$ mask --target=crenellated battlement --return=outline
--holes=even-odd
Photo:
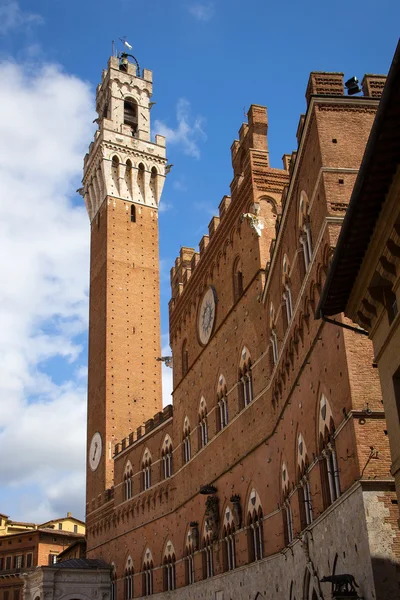
[[[172,315],[178,301],[194,272],[203,262],[203,258],[208,251],[209,246],[214,246],[214,237],[221,228],[225,229],[225,225],[229,220],[229,227],[232,227],[231,219],[232,207],[236,217],[238,203],[242,203],[253,185],[254,193],[264,191],[266,173],[270,174],[272,179],[276,178],[276,184],[269,190],[272,194],[276,193],[276,185],[281,191],[287,183],[287,173],[294,156],[289,154],[283,156],[283,169],[271,169],[269,162],[268,144],[267,140],[268,120],[266,106],[252,104],[247,114],[248,118],[248,123],[242,123],[238,133],[238,139],[234,140],[231,146],[231,157],[233,172],[233,178],[230,185],[231,195],[224,195],[219,205],[219,216],[213,216],[208,225],[208,235],[206,234],[199,240],[199,253],[192,248],[182,248],[171,271],[171,293],[172,297],[169,304],[170,316]],[[243,207],[243,213],[248,209]]]
[[[298,150],[282,155],[283,170],[271,169],[269,161],[268,140],[267,142],[268,122],[266,106],[252,104],[247,114],[248,122],[241,125],[238,132],[238,139],[234,140],[231,146],[231,157],[233,172],[233,178],[230,185],[231,195],[223,197],[219,205],[219,215],[212,218],[208,226],[208,235],[204,235],[199,242],[199,252],[183,247],[171,271],[171,293],[172,297],[169,304],[170,317],[175,308],[177,300],[182,294],[189,280],[205,254],[218,229],[224,224],[231,207],[237,203],[237,198],[245,191],[242,182],[246,181],[254,186],[255,190],[267,193],[272,191],[276,192],[278,188],[283,188],[283,195],[281,199],[281,205],[285,204],[288,181],[284,180],[284,171],[292,178]],[[310,75],[305,94],[308,106],[313,96],[340,97],[345,97],[352,101],[353,97],[345,92],[344,74],[340,72],[320,72],[314,71]],[[363,95],[370,98],[380,97],[386,78],[382,75],[367,75],[363,79],[361,84]],[[300,144],[306,120],[306,114],[300,114],[296,135],[298,144]],[[271,177],[271,181],[276,178],[276,186],[265,187],[265,175],[266,171]],[[274,245],[273,241],[269,244],[272,249]]]
[[[120,442],[116,443],[114,447],[114,457],[115,457],[132,445],[141,440],[144,436],[153,431],[168,420],[173,417],[173,405],[171,404],[164,407],[162,411],[157,412],[154,416],[141,425],[134,431],[130,433],[128,437],[123,438]]]
[[[231,203],[231,196],[224,196],[219,205],[219,216],[213,216],[210,221],[208,227],[209,233],[201,238],[199,242],[199,253],[193,248],[185,247],[181,247],[179,256],[175,259],[175,263],[170,272],[170,276],[171,292],[172,298],[170,302],[170,310],[174,308],[175,299],[181,295],[188,281],[204,255],[209,244],[226,215]]]
[[[310,74],[305,96],[307,101],[307,106],[309,105],[312,96],[345,96],[344,72],[331,72],[315,71]],[[386,75],[369,74],[365,74],[362,80],[361,85],[362,92],[365,97],[379,98],[382,94],[383,89],[386,79]],[[304,122],[304,115],[301,115],[299,126],[300,130]],[[299,137],[299,128],[297,135],[298,142],[301,135],[301,131]]]

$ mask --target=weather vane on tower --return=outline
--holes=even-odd
[[[115,47],[114,40],[112,40],[112,55],[118,57],[120,61],[120,66],[121,70],[127,70],[128,62],[129,62],[128,57],[131,57],[136,64],[136,76],[140,78],[140,66],[138,61],[134,55],[126,51],[126,49],[131,50],[133,49],[133,46],[127,41],[126,36],[117,38],[123,43],[124,48],[121,52],[115,53]]]

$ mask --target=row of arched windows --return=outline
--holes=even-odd
[[[299,244],[302,257],[300,261],[301,280],[303,280],[311,264],[313,249],[310,218],[309,215],[309,203],[306,193],[301,191],[299,205],[299,217],[298,224],[300,232]],[[282,261],[282,310],[283,332],[287,330],[292,320],[294,314],[294,310],[291,281],[290,266],[287,255],[285,254]],[[269,309],[270,323],[270,339],[271,365],[272,367],[277,364],[279,357],[278,338],[276,328],[275,311],[272,302]]]
[[[253,487],[248,499],[246,524],[237,530],[233,518],[233,512],[230,506],[226,507],[223,517],[222,530],[220,542],[222,550],[222,571],[233,570],[238,567],[236,541],[237,535],[244,532],[247,536],[247,563],[261,560],[264,556],[264,517],[259,495]],[[325,508],[340,496],[340,486],[335,449],[332,432],[328,431],[328,423],[332,426],[330,408],[324,396],[322,396],[320,406],[320,445],[322,449],[319,458],[321,486],[326,488]],[[198,523],[191,523],[188,531],[184,556],[186,586],[196,582],[195,557],[199,551],[202,556],[202,578],[206,579],[215,576],[215,545],[205,522],[201,544],[199,548],[190,528]],[[310,468],[308,464],[307,451],[301,432],[298,436],[298,450],[297,454],[299,478],[297,486],[301,531],[313,522],[313,511],[309,478]],[[292,511],[292,495],[295,490],[290,490],[288,470],[284,461],[281,472],[282,502],[281,507],[283,536],[285,545],[292,544],[295,535]],[[166,545],[166,551],[162,562],[164,591],[176,590],[176,556],[174,547],[170,541]],[[142,569],[143,590],[141,595],[151,595],[153,591],[153,575],[154,565],[151,553],[147,548]],[[131,600],[134,596],[134,574],[132,562],[129,557],[124,573],[124,600]],[[112,578],[112,600],[116,598],[115,590],[116,578],[115,573]]]
[[[327,397],[322,393],[320,400],[319,409],[319,468],[323,505],[323,509],[327,508],[341,496],[338,463],[334,442],[334,427],[332,413]],[[297,442],[298,477],[296,487],[298,495],[300,524],[302,530],[313,522],[313,513],[312,498],[309,477],[309,461],[305,441],[300,432]],[[286,545],[293,541],[293,520],[290,499],[292,493],[289,489],[289,478],[285,461],[282,466],[281,477],[283,527]],[[173,475],[173,448],[170,436],[166,435],[161,451],[162,461],[162,472],[165,480]],[[150,452],[147,448],[143,455],[141,476],[142,490],[147,490],[152,484],[152,460]],[[207,414],[205,399],[200,400],[199,417],[199,435],[202,448],[208,441]],[[131,464],[128,460],[125,468],[124,479],[124,496],[125,500],[132,498],[132,487],[133,472]],[[184,461],[188,462],[191,458],[190,425],[187,416],[184,423],[184,432],[183,445]],[[232,528],[224,538],[227,545],[227,564],[232,566],[234,562]],[[251,527],[254,544],[254,554],[255,560],[259,555],[257,542],[259,538],[257,529],[260,525],[255,524]],[[205,572],[209,573],[212,569],[212,561],[205,556]]]
[[[200,550],[202,554],[202,575],[203,579],[214,577],[215,573],[214,549],[214,541],[211,535],[205,531],[201,548],[195,548],[189,528],[184,558],[185,566],[185,585],[191,585],[196,581],[195,568],[195,554]],[[258,561],[263,557],[263,515],[257,492],[253,490],[250,497],[249,504],[252,509],[247,518],[248,546],[248,562]],[[237,567],[236,546],[236,529],[233,521],[231,508],[226,508],[224,518],[224,524],[221,541],[222,545],[222,567],[224,572],[233,570]],[[162,565],[163,573],[163,591],[172,591],[176,589],[176,557],[174,548],[172,543],[168,540]],[[142,568],[142,594],[135,595],[153,595],[153,577],[154,565],[151,552],[148,548],[145,553],[145,558]],[[132,560],[129,556],[125,567],[123,580],[124,588],[124,600],[131,600],[135,597],[134,588],[134,572]],[[115,600],[117,579],[115,568],[112,574],[111,600]]]
[[[239,410],[241,410],[249,405],[253,398],[252,364],[250,354],[245,346],[242,351],[237,384],[239,395]],[[224,429],[229,421],[228,394],[227,386],[224,376],[220,375],[218,382],[216,397],[216,401],[217,409],[216,413],[217,431]],[[184,375],[188,370],[188,357],[187,340],[184,340],[182,348],[182,374]],[[200,409],[199,416],[199,427],[207,427],[207,411],[202,413]],[[201,433],[201,440],[200,447],[202,447],[208,442],[208,435],[205,431],[203,436]]]

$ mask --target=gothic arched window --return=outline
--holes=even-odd
[[[235,534],[235,528],[233,524],[232,525],[228,524],[228,526],[224,527],[223,536],[223,557],[224,571],[232,570],[236,568],[236,557]]]
[[[249,562],[259,561],[263,556],[263,515],[261,507],[257,512],[253,510],[253,513],[249,515],[248,520],[248,548]]]
[[[300,517],[301,529],[302,530],[312,523],[313,519],[312,508],[311,492],[308,472],[309,464],[305,442],[301,433],[299,433],[298,437],[297,454],[297,458],[299,474],[298,491],[298,496]]]
[[[131,556],[127,560],[127,561],[124,573],[124,600],[132,600],[134,596],[134,573]]]
[[[289,498],[285,499],[282,509],[284,529],[284,535],[285,545],[290,544],[293,540],[293,525],[292,512]]]
[[[253,488],[250,493],[247,505],[247,531],[248,553],[248,558],[249,562],[253,562],[259,560],[263,557],[263,512],[258,492]]]
[[[164,555],[163,565],[164,579],[164,591],[172,591],[176,589],[176,573],[175,566],[176,562],[175,553],[174,547],[170,539],[166,544]]]
[[[124,477],[124,500],[127,500],[132,498],[132,494],[133,472],[131,464],[131,463],[128,461],[125,468]]]
[[[148,596],[153,594],[153,560],[146,560],[143,566],[143,595]]]
[[[326,508],[332,504],[340,495],[340,486],[336,451],[333,443],[329,441],[322,445],[322,449],[320,457],[320,468],[322,491],[323,492],[324,508]]]
[[[199,413],[199,448],[203,448],[208,442],[208,429],[207,412],[207,408],[204,397],[202,397],[200,402]]]
[[[176,586],[176,576],[175,563],[176,565],[175,555],[164,558],[164,591],[171,591],[175,590]]]
[[[214,566],[213,547],[213,543],[211,538],[212,537],[208,536],[204,538],[203,545],[203,579],[214,577]]]
[[[194,555],[194,551],[187,548],[186,553],[185,567],[185,571],[186,585],[190,585],[194,583],[195,581]]]
[[[166,479],[172,476],[172,458],[173,456],[172,443],[169,436],[166,436],[163,446],[162,450],[162,454],[163,478]]]
[[[334,430],[335,430],[332,412],[330,405],[325,395],[322,394],[320,400],[319,422],[320,450],[319,462],[323,501],[325,510],[329,506],[341,495],[338,465],[334,441]]]
[[[271,332],[270,340],[271,344],[271,348],[273,367],[277,364],[279,358],[278,347],[278,341],[277,334],[275,329],[274,328]]]
[[[142,490],[148,490],[151,486],[151,467],[152,461],[151,456],[147,448],[143,454],[142,467]]]

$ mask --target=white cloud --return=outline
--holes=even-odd
[[[204,22],[209,21],[213,17],[215,10],[213,4],[207,4],[195,3],[188,6],[189,13],[198,20]]]
[[[168,211],[172,209],[173,205],[172,204],[162,200],[161,201],[159,205],[159,213],[163,213]]]
[[[199,142],[208,139],[203,129],[204,122],[204,118],[200,116],[192,118],[190,114],[190,104],[188,100],[184,98],[180,98],[177,104],[177,126],[175,129],[168,127],[163,121],[156,121],[154,126],[158,133],[165,136],[168,144],[175,144],[181,146],[184,153],[195,158],[200,158]]]
[[[0,105],[0,196],[2,200],[2,216],[0,222],[0,279],[3,283],[0,289],[0,444],[0,478],[4,495],[15,494],[12,518],[46,520],[68,510],[79,511],[83,517],[84,493],[86,406],[85,361],[80,336],[87,328],[89,223],[79,197],[75,206],[71,200],[81,177],[82,159],[91,138],[94,102],[88,84],[63,72],[56,65],[42,65],[30,70],[10,62],[2,62],[0,66]],[[50,360],[58,360],[73,379],[59,382],[46,363]],[[19,10],[8,14],[7,28],[33,20]],[[24,498],[25,486],[34,486],[35,492],[29,503]],[[0,6],[4,21],[4,7],[16,4],[11,2]]]
[[[34,25],[43,24],[43,19],[40,15],[22,11],[18,2],[14,0],[0,0],[0,34],[6,34],[13,30],[24,28]]]
[[[172,186],[175,190],[183,192],[187,191],[187,186],[185,183],[184,179],[173,180]]]

